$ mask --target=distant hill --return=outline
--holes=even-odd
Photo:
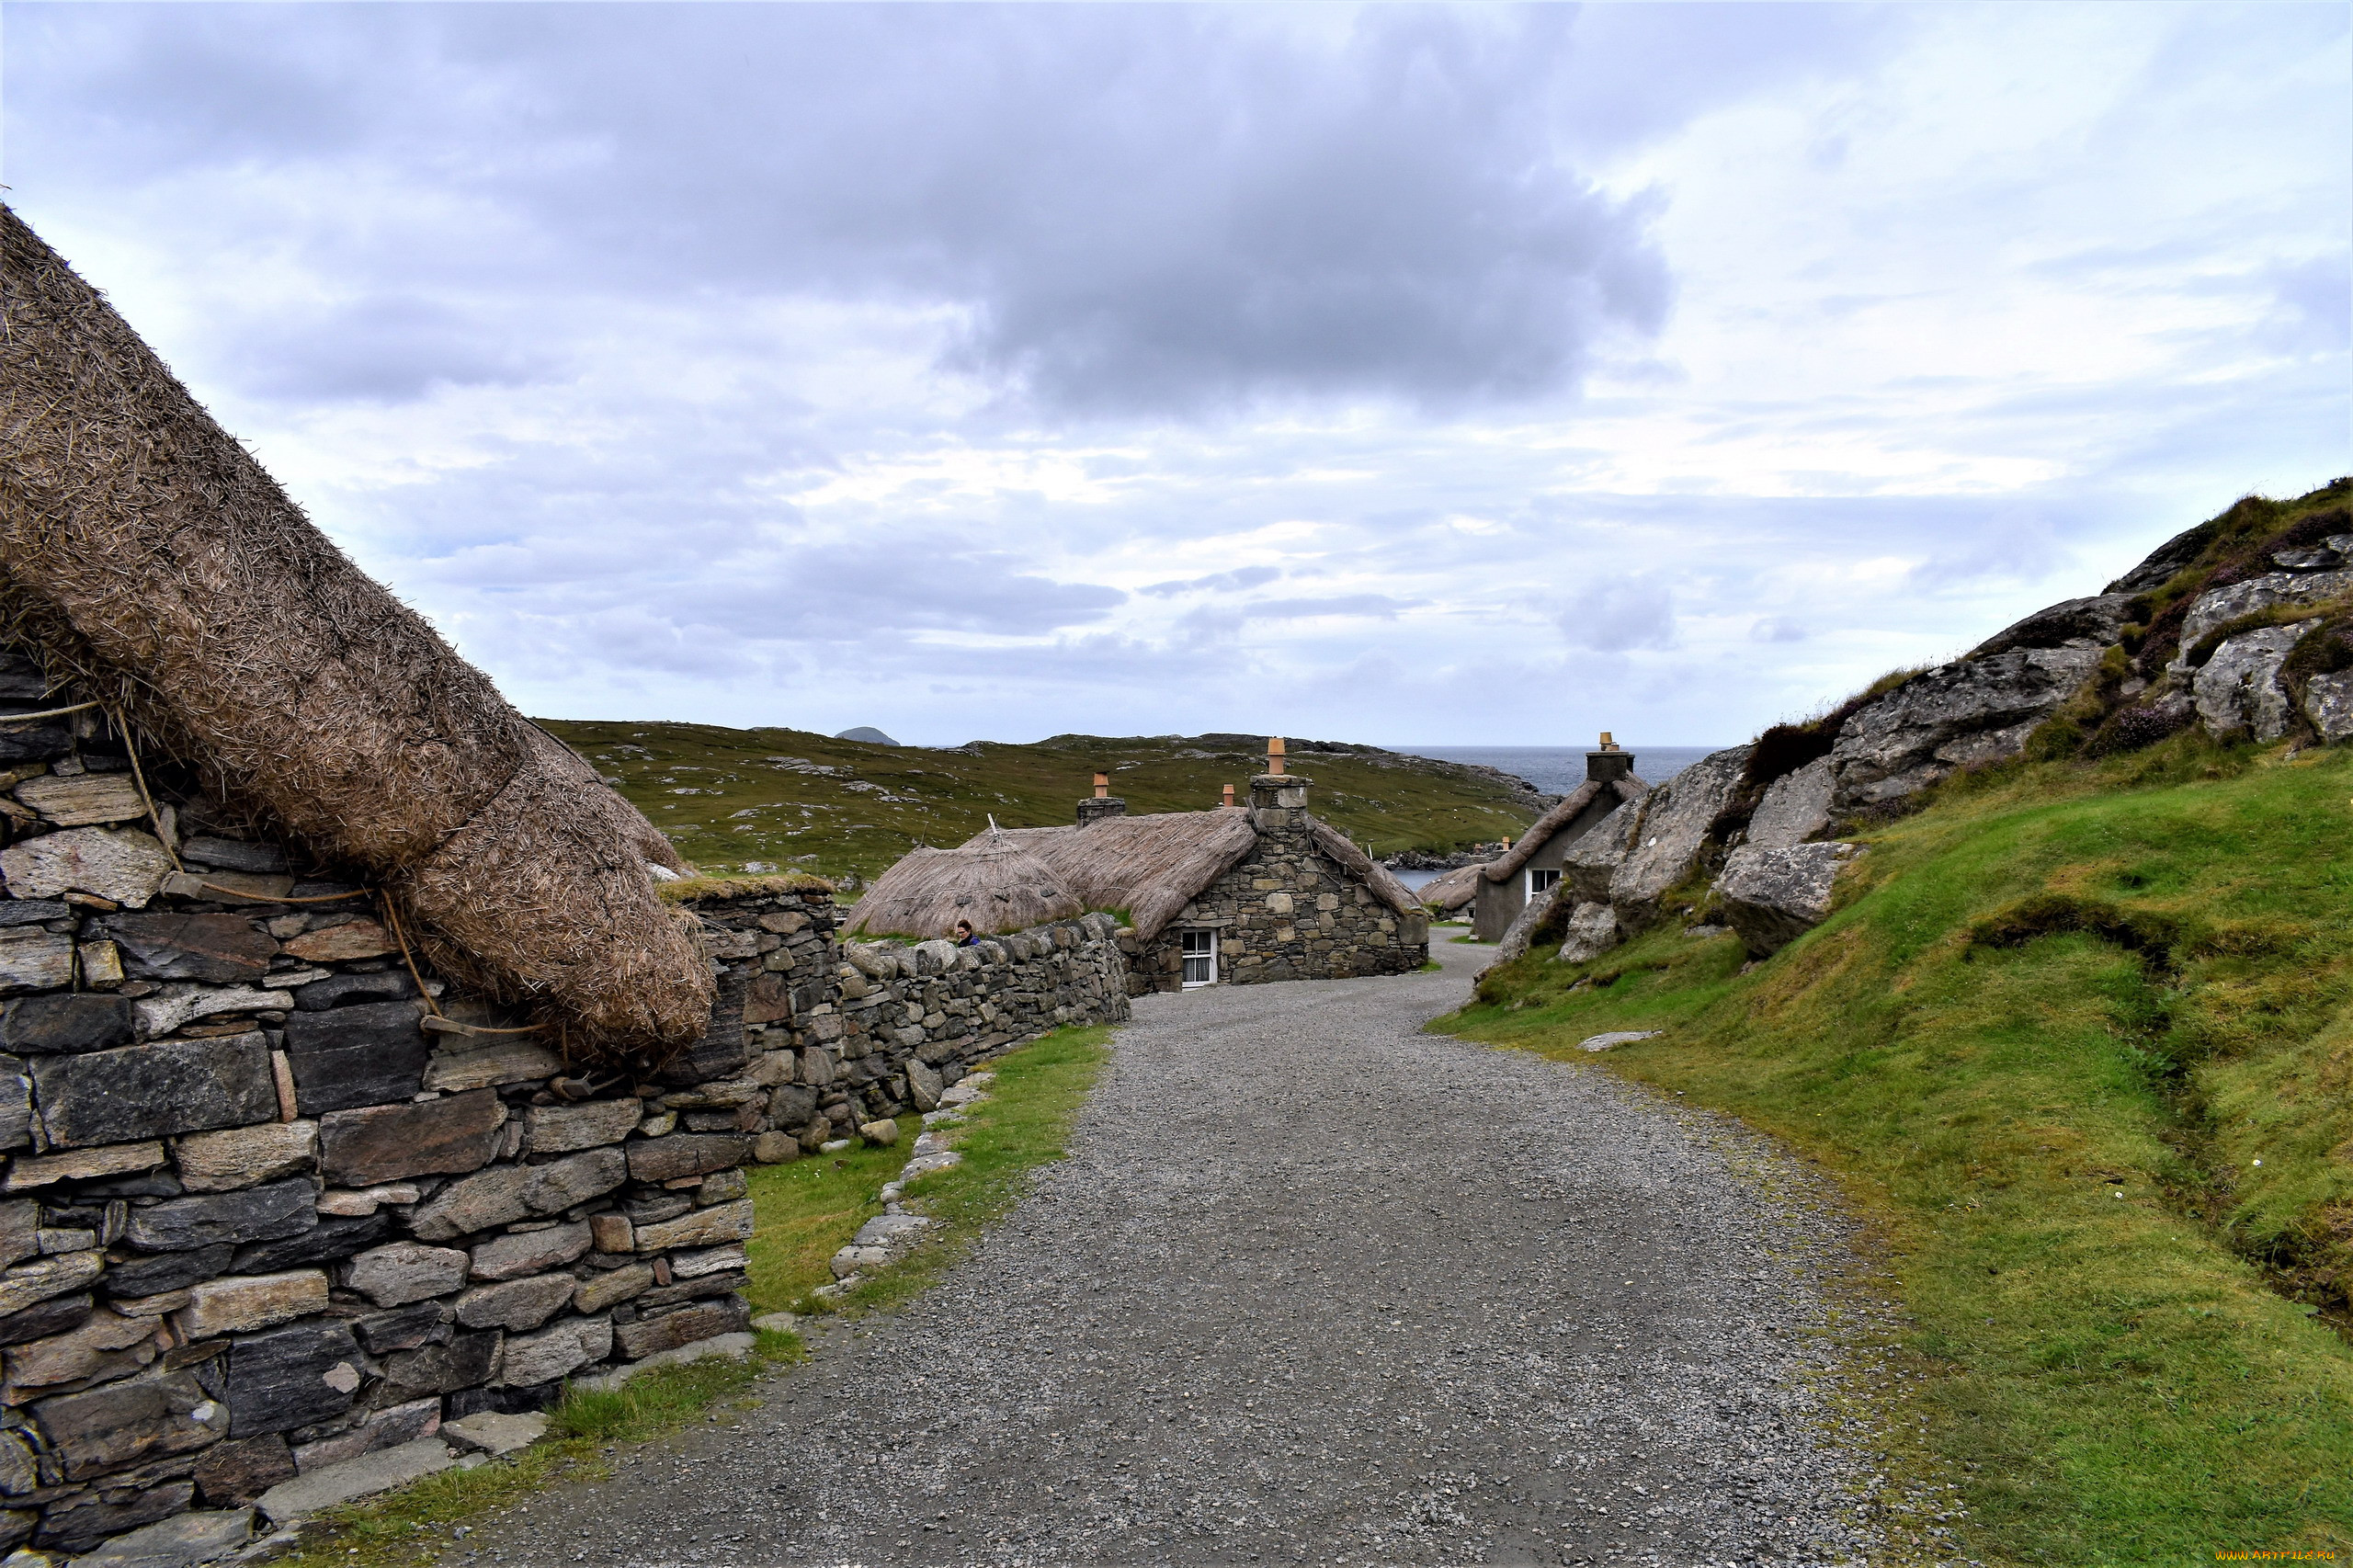
[[[858,726],[837,733],[834,738],[889,746],[897,746],[901,744],[886,733],[871,726]]]
[[[1114,791],[1140,812],[1215,807],[1224,783],[1243,790],[1263,766],[1264,737],[1234,735],[1129,737],[1060,736],[1027,745],[978,742],[939,750],[780,729],[737,730],[686,723],[543,721],[543,727],[580,752],[697,864],[716,871],[762,864],[871,878],[915,844],[955,845],[987,825],[1030,826],[1066,822],[1098,768],[1111,773]],[[1518,778],[1490,769],[1358,746],[1290,741],[1290,768],[1313,779],[1312,810],[1380,855],[1412,848],[1438,853],[1521,832],[1551,801]]]

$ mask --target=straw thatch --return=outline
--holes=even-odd
[[[656,902],[646,864],[682,869],[669,844],[571,753],[522,718],[417,615],[350,564],[103,300],[9,210],[0,206],[0,617],[45,653],[53,678],[69,676],[113,708],[149,745],[195,767],[211,790],[257,809],[312,852],[363,869],[400,903],[437,966],[505,1001],[531,1003],[574,1053],[669,1052],[696,1040],[707,1028],[713,987],[690,915]]]
[[[952,937],[959,920],[970,921],[975,933],[985,936],[1020,930],[1086,913],[1086,908],[1059,875],[1001,830],[992,829],[966,845],[951,849],[918,847],[894,864],[861,896],[846,928],[847,932],[929,938]]]
[[[1475,864],[1450,869],[1424,886],[1420,892],[1420,899],[1425,905],[1451,912],[1470,903],[1476,895],[1484,869],[1483,865]]]
[[[1087,909],[1125,911],[1132,927],[1145,939],[1157,935],[1190,901],[1256,847],[1258,837],[1246,810],[1218,810],[1100,818],[1088,825],[1003,830],[1003,835],[1053,869]]]
[[[1538,850],[1599,800],[1605,811],[1614,809],[1617,804],[1640,799],[1651,789],[1643,780],[1631,777],[1603,781],[1588,779],[1564,798],[1522,835],[1509,851],[1478,869],[1486,881],[1500,883],[1516,874]]]

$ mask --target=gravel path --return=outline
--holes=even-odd
[[[546,1495],[475,1533],[481,1558],[556,1563],[1824,1563],[1883,1558],[1852,1503],[1874,1461],[1819,1392],[1842,1355],[1823,1283],[1847,1265],[1846,1231],[1802,1174],[1735,1126],[1576,1065],[1420,1034],[1422,1022],[1458,1005],[1488,950],[1439,942],[1444,974],[1211,989],[1142,1001],[1062,1162],[943,1284],[904,1313],[831,1331],[756,1413],[633,1455],[612,1483]]]

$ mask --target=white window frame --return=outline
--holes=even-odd
[[[1526,896],[1530,903],[1541,893],[1558,886],[1563,873],[1560,868],[1530,868],[1526,870]],[[1540,876],[1546,880],[1540,885],[1538,880]]]
[[[1194,989],[1218,983],[1218,933],[1214,927],[1184,929],[1180,931],[1180,960],[1183,989]],[[1191,967],[1196,959],[1206,960],[1209,978],[1198,980],[1191,977]],[[1197,938],[1206,946],[1205,953],[1189,950]]]

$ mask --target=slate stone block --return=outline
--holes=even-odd
[[[730,969],[718,975],[710,1028],[701,1039],[662,1069],[657,1077],[664,1084],[685,1085],[733,1075],[748,1061],[744,1016],[747,977],[741,971]]]
[[[0,762],[12,766],[33,762],[49,762],[70,754],[74,744],[68,721],[55,719],[27,725],[0,725]],[[19,710],[40,711],[38,708]]]
[[[41,1205],[33,1199],[18,1199],[0,1204],[0,1268],[11,1267],[40,1253],[39,1232],[42,1226]]]
[[[660,1182],[690,1176],[699,1176],[741,1165],[749,1155],[748,1140],[724,1135],[674,1135],[634,1141],[627,1146],[630,1175],[638,1181]]]
[[[347,1006],[318,1012],[296,1012],[286,1020],[285,1045],[296,1085],[299,1109],[304,1117],[409,1099],[421,1090],[430,1051],[415,1006],[403,1001]]]
[[[74,912],[73,907],[61,901],[0,898],[0,928],[44,923],[52,920],[69,918]]]
[[[170,1372],[119,1381],[93,1390],[39,1401],[30,1407],[70,1481],[81,1481],[139,1462],[206,1447],[227,1434],[229,1416],[187,1372]]]
[[[43,1510],[36,1540],[39,1545],[74,1553],[88,1551],[108,1539],[186,1512],[193,1499],[193,1483],[182,1481],[134,1492],[118,1501],[111,1501],[103,1494],[86,1494],[55,1503]]]
[[[614,1327],[615,1345],[623,1359],[633,1360],[722,1334],[745,1331],[750,1320],[749,1305],[739,1298],[732,1297],[721,1301],[680,1309],[655,1318],[644,1318]]]
[[[0,1346],[15,1346],[72,1331],[88,1321],[94,1310],[93,1298],[87,1292],[53,1297],[0,1319]]]
[[[374,1397],[380,1407],[488,1382],[497,1367],[504,1335],[493,1331],[477,1334],[458,1334],[447,1343],[389,1355],[383,1361],[384,1382]]]
[[[298,1009],[306,1012],[324,1011],[362,1003],[395,1001],[415,997],[418,994],[411,977],[404,971],[395,970],[373,974],[342,974],[295,988],[292,993]]]
[[[379,1356],[449,1341],[453,1317],[452,1310],[443,1302],[426,1301],[363,1318],[353,1325],[361,1343],[369,1352]]]
[[[455,1249],[428,1246],[409,1240],[391,1243],[358,1256],[346,1273],[345,1283],[383,1307],[400,1306],[454,1291],[465,1283],[470,1261],[466,1254]]]
[[[296,1476],[297,1467],[284,1436],[272,1432],[262,1436],[222,1441],[204,1451],[197,1460],[192,1478],[207,1502],[216,1507],[246,1505],[267,1489]]]
[[[415,1210],[411,1221],[412,1233],[426,1241],[440,1241],[562,1210],[613,1189],[629,1177],[628,1165],[621,1149],[608,1146],[542,1165],[497,1167],[454,1182]]]
[[[150,911],[106,915],[92,923],[93,934],[113,939],[123,950],[126,971],[135,978],[153,980],[188,980],[221,983],[259,980],[279,950],[279,944],[244,915]]]
[[[240,1248],[230,1266],[231,1273],[267,1273],[326,1263],[347,1257],[384,1242],[395,1233],[395,1215],[381,1210],[365,1217],[324,1217],[310,1232],[286,1239],[260,1243]]]
[[[226,869],[258,874],[282,874],[290,869],[283,851],[278,846],[197,835],[188,838],[180,847],[183,858]]]
[[[308,1179],[299,1177],[231,1193],[188,1196],[132,1210],[126,1237],[131,1246],[146,1252],[180,1252],[226,1243],[273,1241],[306,1234],[315,1226],[314,1190]]]
[[[577,1223],[499,1236],[472,1248],[470,1278],[478,1280],[513,1279],[543,1273],[572,1263],[589,1250],[592,1244],[592,1228],[585,1221]]]
[[[227,1357],[223,1396],[231,1419],[230,1435],[240,1437],[283,1431],[318,1422],[348,1410],[359,1381],[359,1350],[350,1329],[341,1323],[301,1324],[234,1339]]]
[[[278,1113],[266,1037],[257,1030],[236,1036],[168,1041],[38,1060],[32,1066],[36,1101],[51,1145],[60,1149],[123,1142],[270,1120]]]
[[[231,1267],[234,1246],[222,1242],[112,1265],[102,1278],[103,1287],[115,1299],[132,1300],[187,1288],[224,1272]]]
[[[566,1153],[620,1142],[637,1128],[643,1115],[642,1103],[633,1098],[534,1108],[528,1112],[527,1149],[533,1153]]]
[[[421,1174],[457,1174],[475,1170],[489,1162],[496,1151],[507,1113],[494,1090],[483,1089],[415,1104],[373,1106],[328,1113],[321,1122],[323,1169],[330,1184],[364,1187]]]
[[[131,1044],[135,1038],[136,1014],[130,998],[94,993],[21,997],[8,1001],[0,1015],[0,1045],[11,1052],[27,1055],[71,1054],[99,1051]]]

